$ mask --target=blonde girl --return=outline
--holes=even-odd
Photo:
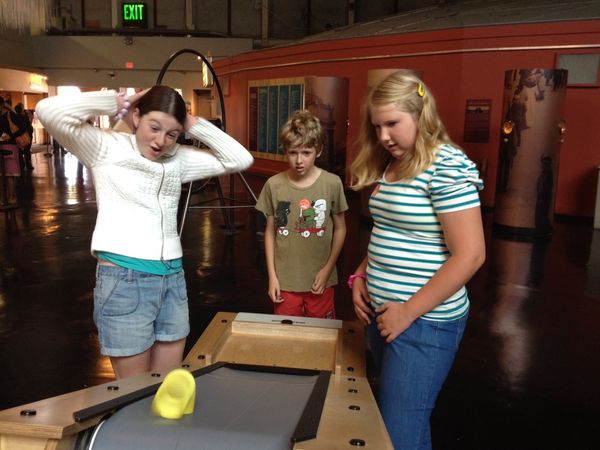
[[[363,106],[358,154],[351,167],[353,190],[374,186],[369,202],[373,225],[367,254],[349,280],[355,312],[368,329],[370,346],[381,373],[379,403],[386,426],[396,449],[431,449],[429,419],[437,397],[450,369],[466,325],[469,303],[465,285],[485,260],[485,252],[478,193],[483,186],[474,163],[450,139],[438,114],[432,93],[422,80],[409,72],[395,72],[369,91]]]

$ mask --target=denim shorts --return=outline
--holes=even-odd
[[[136,355],[149,349],[156,341],[171,342],[185,338],[189,333],[189,313],[184,272],[164,276],[151,274],[115,266],[97,265],[96,274],[96,285],[94,289],[94,321],[97,326],[102,354],[115,357]]]

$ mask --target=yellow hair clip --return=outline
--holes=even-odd
[[[425,93],[424,87],[420,82],[418,86],[417,92],[420,97],[424,97]]]

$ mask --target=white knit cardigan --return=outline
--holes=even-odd
[[[98,213],[91,246],[92,254],[96,251],[106,251],[136,258],[156,260],[168,260],[182,257],[182,250],[177,228],[177,210],[182,184],[193,180],[212,177],[247,169],[253,162],[252,156],[240,143],[202,118],[188,131],[190,135],[206,144],[211,150],[204,150],[177,144],[172,152],[156,161],[148,160],[142,156],[137,146],[135,135],[99,129],[86,123],[87,118],[98,115],[114,115],[117,111],[116,91],[100,91],[75,95],[50,97],[39,102],[36,108],[36,113],[47,131],[86,166],[92,170],[95,185]]]

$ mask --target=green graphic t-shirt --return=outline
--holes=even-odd
[[[333,215],[348,210],[341,179],[336,175],[321,169],[321,174],[311,186],[302,188],[291,184],[285,171],[268,179],[260,195],[255,208],[268,216],[274,216],[275,234],[275,268],[281,289],[286,291],[301,292],[309,291],[316,274],[326,263],[330,254],[333,232]],[[334,269],[327,283],[327,287],[337,284],[337,271]]]

